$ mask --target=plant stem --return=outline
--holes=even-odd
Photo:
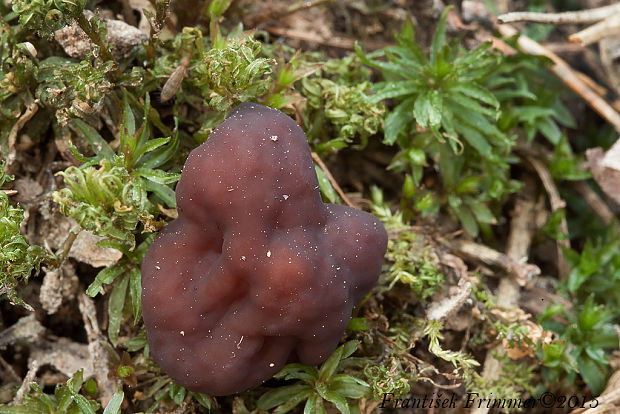
[[[85,17],[83,13],[78,13],[75,17],[77,22],[79,26],[85,33],[94,44],[99,47],[100,54],[104,61],[109,61],[114,63],[115,67],[112,73],[116,79],[120,76],[120,72],[117,63],[109,50],[98,35],[94,30],[89,20]]]

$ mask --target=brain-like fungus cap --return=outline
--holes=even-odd
[[[179,216],[161,231],[148,250],[142,265],[142,309],[152,359],[175,381],[188,389],[213,395],[227,395],[243,391],[261,384],[282,368],[284,364],[295,361],[309,365],[320,364],[334,351],[350,319],[352,308],[377,282],[387,243],[387,234],[382,224],[373,215],[351,208],[322,202],[308,144],[301,128],[283,112],[253,103],[245,103],[237,107],[203,144],[192,151],[184,167],[176,192]]]

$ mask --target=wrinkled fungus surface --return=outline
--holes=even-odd
[[[322,202],[310,152],[304,133],[296,123],[282,112],[253,103],[240,104],[214,132],[206,142],[192,151],[184,167],[176,192],[179,216],[160,232],[148,251],[142,265],[142,308],[151,355],[155,362],[178,383],[189,389],[213,395],[233,394],[259,385],[281,369],[284,364],[295,361],[310,365],[321,363],[334,351],[350,319],[352,307],[376,284],[387,242],[387,234],[381,223],[370,214],[347,207]]]

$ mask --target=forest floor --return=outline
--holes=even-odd
[[[516,412],[620,413],[620,92],[620,5],[612,0],[383,0],[261,0],[183,0],[45,1],[1,0],[0,144],[0,413],[242,413]],[[155,234],[178,215],[173,191],[188,153],[203,142],[235,105],[250,100],[282,110],[300,124],[307,136],[324,201],[372,212],[387,228],[389,240],[379,282],[356,308],[338,349],[321,367],[292,365],[262,385],[234,396],[215,397],[181,388],[151,360],[141,310],[141,261]]]

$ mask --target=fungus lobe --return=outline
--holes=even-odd
[[[373,215],[351,208],[322,202],[317,179],[306,138],[300,127],[282,112],[254,103],[238,105],[206,142],[192,151],[185,164],[176,192],[179,216],[162,230],[149,248],[142,265],[142,310],[152,358],[171,378],[188,389],[213,395],[229,395],[260,385],[289,362],[298,361],[308,365],[320,364],[334,351],[350,319],[352,308],[377,282],[387,243],[387,234],[381,223]]]

